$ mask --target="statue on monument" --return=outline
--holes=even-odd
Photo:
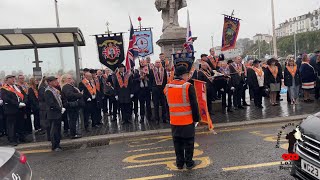
[[[168,28],[174,28],[179,27],[178,16],[178,11],[183,8],[187,6],[187,4],[186,0],[156,0],[155,3],[155,5],[157,9],[159,12],[162,11],[163,26],[162,31],[163,32]]]

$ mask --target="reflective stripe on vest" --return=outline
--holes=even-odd
[[[167,84],[165,89],[164,92],[167,98],[167,100],[170,112],[170,121],[171,125],[189,125],[193,123],[193,121],[191,107],[188,97],[188,88],[190,84],[190,83],[183,81],[179,81],[173,80],[175,81],[171,82],[173,84]]]

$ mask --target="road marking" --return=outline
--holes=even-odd
[[[165,174],[161,175],[153,176],[138,178],[128,179],[126,180],[150,180],[157,179],[170,178],[174,176],[173,174]]]
[[[26,151],[22,151],[20,152],[24,154],[28,154],[43,153],[52,152],[52,150],[48,149],[41,149],[39,150],[34,150]]]
[[[151,148],[139,149],[127,151],[125,152],[129,153],[136,152],[147,151],[160,149],[169,148],[174,148],[174,146],[167,146],[165,147],[157,147]],[[195,148],[199,147],[199,144],[195,142],[194,145]]]
[[[265,163],[257,164],[247,165],[239,166],[224,168],[222,168],[224,172],[225,171],[232,171],[237,170],[248,169],[255,168],[264,167],[271,166],[280,165],[281,163],[281,161],[276,161],[278,162],[273,162]]]
[[[138,158],[154,156],[162,155],[167,154],[175,154],[175,151],[165,151],[161,152],[150,153],[134,155],[128,157],[124,159],[123,158],[123,162],[128,163],[146,163],[155,162],[171,160],[175,160],[177,158],[175,157],[168,157],[162,158],[150,159],[146,159],[138,160]],[[194,156],[198,156],[203,154],[203,151],[198,149],[194,149]]]

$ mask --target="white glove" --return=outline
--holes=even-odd
[[[115,98],[118,102],[118,96],[115,96]]]
[[[26,106],[26,104],[24,103],[19,103],[19,108],[22,108]]]
[[[91,98],[89,98],[88,97],[87,102],[91,102]]]
[[[92,95],[92,99],[95,99],[96,97],[96,95]]]
[[[231,90],[234,91],[236,89],[233,87],[231,87]]]
[[[133,98],[135,96],[132,94],[131,93],[130,98]]]
[[[66,110],[67,109],[63,108],[62,109],[61,113],[64,114]]]
[[[3,105],[3,100],[0,99],[0,105]]]

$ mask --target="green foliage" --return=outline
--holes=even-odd
[[[296,34],[297,48],[297,53],[311,53],[315,51],[316,50],[320,50],[320,31],[311,31],[313,32],[308,32]],[[290,54],[294,54],[294,37],[295,36],[291,35],[290,36],[282,37],[277,39],[278,56],[284,57]],[[270,45],[263,41],[264,42],[260,42],[260,53],[262,58],[266,54],[270,54]],[[251,54],[250,55],[254,54],[254,50],[256,55],[258,55],[258,51],[256,51],[259,47],[259,43],[255,43],[257,44],[252,45],[248,50],[243,53],[247,54]],[[271,45],[272,47],[272,43],[271,41]]]

